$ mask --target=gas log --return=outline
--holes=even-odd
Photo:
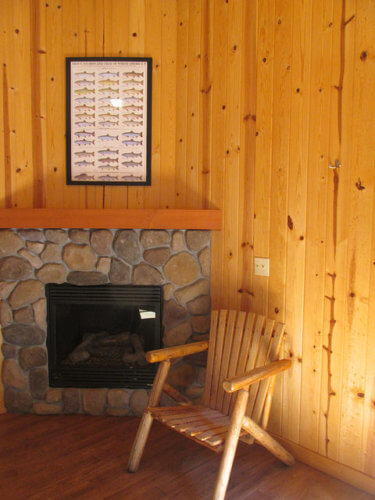
[[[145,357],[145,352],[143,346],[142,340],[138,334],[127,332],[122,332],[118,334],[113,334],[104,331],[96,333],[87,333],[83,335],[82,342],[67,356],[67,361],[72,364],[76,364],[87,360],[91,357],[102,358],[110,358],[114,348],[121,352],[121,358],[124,363],[137,363],[142,366],[147,364]]]

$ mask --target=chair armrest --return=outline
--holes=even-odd
[[[231,393],[235,392],[250,385],[260,381],[270,376],[275,375],[290,368],[291,364],[292,364],[290,360],[283,359],[271,363],[262,367],[256,368],[248,372],[241,376],[232,377],[231,379],[226,379],[223,383],[223,387],[226,392]]]
[[[146,352],[146,358],[148,362],[152,363],[159,362],[165,360],[188,355],[200,352],[206,350],[208,347],[209,341],[201,341],[198,342],[176,346],[174,346],[162,349],[150,351]]]

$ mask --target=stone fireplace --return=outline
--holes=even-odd
[[[130,383],[110,384],[97,383],[94,388],[86,388],[77,383],[67,387],[52,387],[60,384],[49,383],[47,343],[47,289],[54,284],[87,291],[86,296],[95,291],[112,285],[124,289],[129,286],[159,288],[162,296],[162,345],[170,346],[188,342],[209,330],[210,231],[194,230],[88,229],[8,229],[0,231],[0,283],[3,368],[2,377],[5,393],[5,404],[8,412],[26,412],[42,414],[77,413],[123,415],[140,412],[147,398],[147,384],[140,387]],[[182,358],[173,365],[168,382],[192,398],[199,397],[204,377],[204,368],[190,364]],[[133,332],[113,328],[104,340],[95,338],[95,345],[113,342],[114,335]],[[129,356],[136,353],[134,346],[127,347]],[[137,312],[147,311],[147,307],[138,307]]]

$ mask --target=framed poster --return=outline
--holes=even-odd
[[[68,57],[66,61],[66,106],[67,172],[67,184],[88,185],[151,185],[151,106],[152,58],[130,58]]]

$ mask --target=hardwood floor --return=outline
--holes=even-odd
[[[1,500],[26,499],[142,499],[149,500],[166,499],[181,500],[210,499],[219,463],[220,456],[169,430],[160,424],[154,422],[139,472],[135,474],[128,474],[125,470],[129,453],[139,422],[138,418],[94,417],[80,415],[68,416],[51,416],[13,415],[8,414],[0,416],[0,496]],[[336,499],[355,500],[368,500],[374,497],[299,463],[291,468],[285,467],[262,448],[256,445],[250,447],[240,442],[232,473],[227,500],[315,499],[320,500]]]

